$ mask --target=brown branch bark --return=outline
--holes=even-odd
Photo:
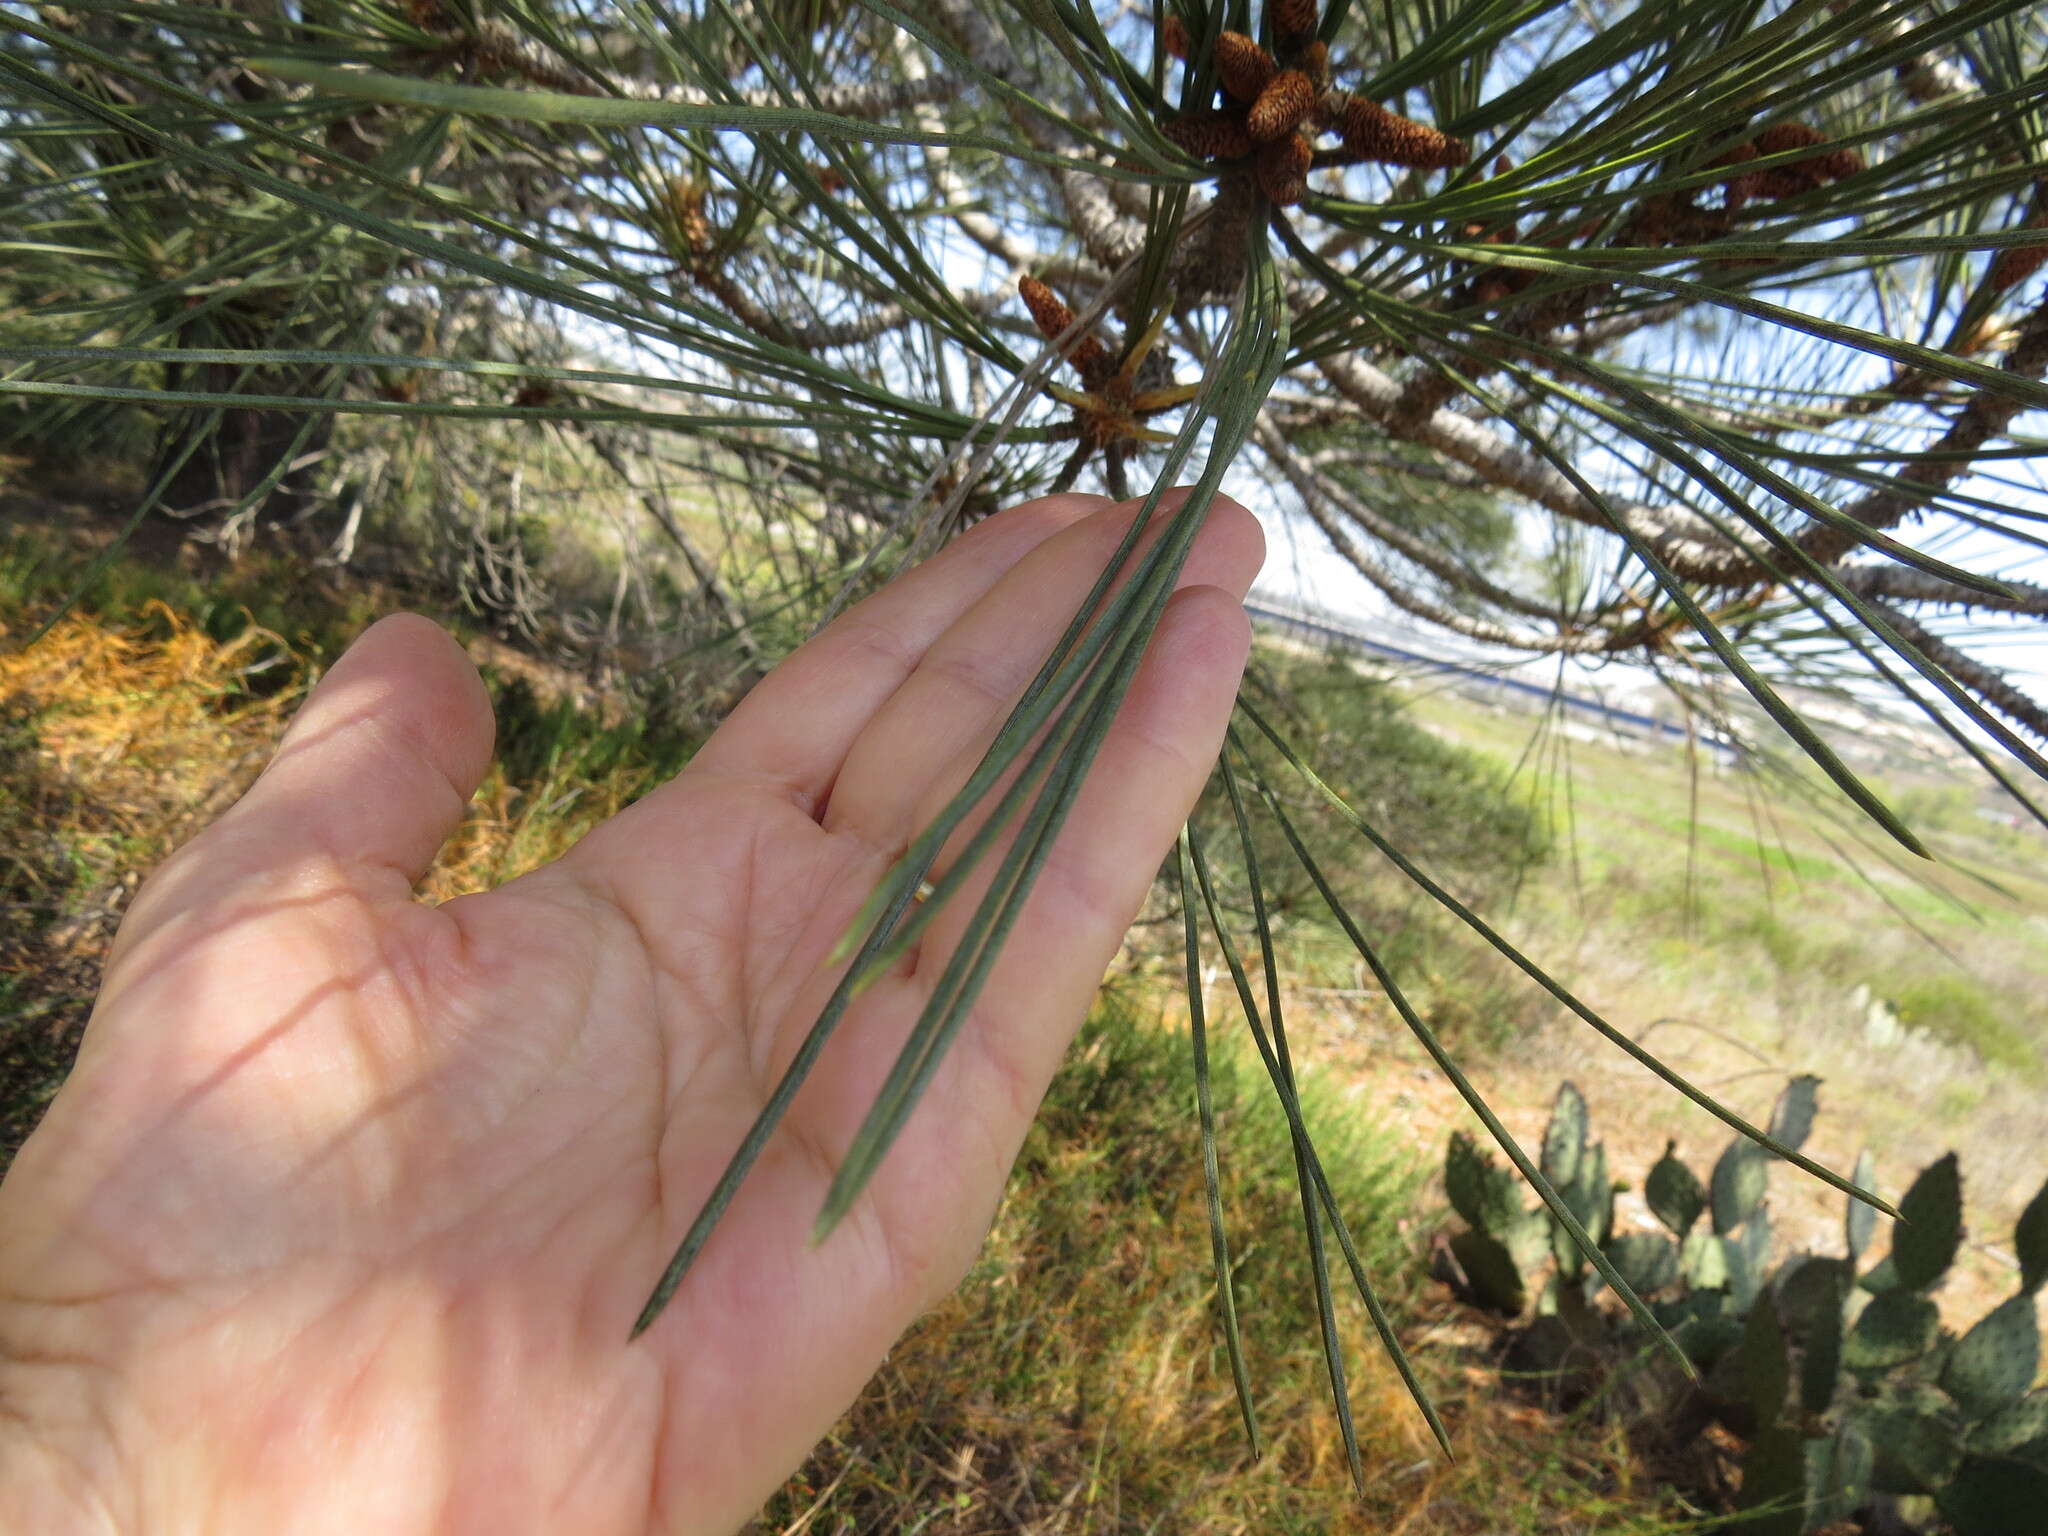
[[[1440,406],[1419,413],[1416,396],[1392,377],[1354,356],[1337,356],[1318,363],[1323,376],[1364,413],[1397,436],[1431,446],[1495,484],[1585,525],[1612,530],[1614,524],[1561,473],[1474,421]],[[1986,389],[1973,395],[1938,443],[1899,471],[1900,484],[1874,490],[1840,509],[1847,518],[1872,531],[1886,531],[1926,508],[1945,487],[1969,471],[1974,453],[2002,434],[2025,406],[2014,397]],[[1616,502],[1614,510],[1623,527],[1652,550],[1681,578],[1711,586],[1736,587],[1773,579],[1762,550],[1736,541],[1685,509]],[[2021,325],[2016,343],[2000,366],[2018,377],[2039,378],[2048,367],[2048,305],[2042,305]],[[1834,565],[1864,542],[1853,528],[1816,523],[1795,537],[1796,546],[1819,564]]]
[[[2048,711],[2012,684],[2003,673],[1971,657],[1936,636],[1900,609],[1880,603],[1876,608],[1895,629],[1929,661],[1947,672],[1958,684],[2023,729],[2043,741],[2048,741]]]
[[[1976,87],[1968,74],[1952,62],[1930,50],[1910,57],[1896,68],[1895,73],[1903,93],[1916,104],[1924,104],[1950,96],[1975,94]],[[1869,25],[1864,32],[1865,39],[1876,46],[1907,40],[1915,29],[1902,16]],[[1836,0],[1832,8],[1839,12],[1847,7],[1849,0]]]
[[[1887,563],[1838,566],[1832,572],[1844,587],[1853,594],[1873,601],[2048,616],[2048,587],[1998,577],[2014,594],[2006,599],[1957,584],[1934,574],[1907,566]]]
[[[1971,472],[1974,454],[2003,433],[2026,406],[2014,397],[1984,389],[1977,391],[1925,457],[1916,458],[1898,471],[1899,485],[1873,491],[1840,509],[1854,522],[1874,531],[1888,530],[1920,512],[1948,485]],[[2002,370],[2020,378],[2039,379],[2048,367],[2048,302],[2037,307],[2020,328],[2016,344],[2001,363]],[[1854,530],[1823,523],[1807,530],[1795,541],[1803,552],[1823,564],[1834,564],[1863,543]],[[1753,579],[1747,574],[1729,574],[1733,582]]]
[[[943,210],[955,202],[948,216],[969,240],[1009,268],[1010,278],[1030,274],[1064,287],[1097,286],[1107,280],[1110,270],[1092,261],[1050,257],[1034,245],[1012,236],[995,218],[964,204],[953,172],[950,150],[936,144],[925,149],[926,172],[935,206]],[[985,69],[994,61],[1009,69],[1010,54],[998,35],[989,43],[987,19],[958,8],[947,13],[956,33],[966,32],[975,40],[962,43]],[[897,59],[907,81],[930,77],[925,57],[906,34],[898,38]],[[921,128],[936,130],[945,127],[932,106],[919,107],[914,117]]]
[[[1072,230],[1092,259],[1107,269],[1123,265],[1143,249],[1147,233],[1145,224],[1124,216],[1104,190],[1103,183],[1078,171],[1061,168],[1053,172]]]
[[[1095,264],[1106,272],[1122,266],[1141,250],[1147,233],[1143,222],[1124,216],[1099,181],[1079,171],[1063,167],[1054,169],[1051,175],[1067,212],[1072,231]],[[932,9],[978,67],[1029,94],[1036,84],[1022,73],[1005,39],[988,17],[962,0],[932,0]],[[1043,127],[1032,114],[1009,101],[1008,114],[1020,134],[1037,149],[1047,149]],[[989,249],[988,244],[970,231],[970,236]]]
[[[1495,487],[1513,492],[1556,513],[1595,528],[1613,532],[1616,523],[1564,475],[1539,457],[1516,447],[1476,421],[1441,407],[1419,419],[1404,415],[1404,386],[1381,370],[1351,355],[1321,359],[1315,366],[1340,394],[1396,436],[1426,445],[1472,470]],[[1684,508],[1650,506],[1611,497],[1609,504],[1623,527],[1682,575],[1720,566],[1736,548],[1716,527]]]

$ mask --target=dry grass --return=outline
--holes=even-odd
[[[65,618],[34,646],[20,647],[34,623],[21,618],[0,620],[0,1054],[0,1168],[25,1136],[67,1069],[98,982],[101,960],[129,898],[145,873],[188,833],[220,811],[258,771],[295,697],[302,671],[268,633],[252,628],[225,645],[159,604],[134,625],[112,628],[84,615]],[[249,689],[250,668],[259,666],[277,687],[262,694]]]
[[[116,628],[79,614],[65,617],[33,645],[23,645],[33,624],[0,621],[0,710],[32,754],[32,766],[38,789],[54,798],[38,805],[45,830],[83,830],[108,854],[157,850],[206,817],[254,774],[297,697],[304,668],[274,635],[252,626],[227,643],[217,641],[161,603],[151,603],[135,624]],[[66,805],[93,813],[81,829],[62,813]],[[260,693],[249,686],[259,671],[276,680]]]
[[[231,804],[255,777],[327,655],[248,623],[229,639],[217,639],[192,616],[153,599],[124,622],[73,612],[32,645],[37,611],[0,616],[0,1171],[29,1132],[68,1067],[98,984],[101,962],[129,899],[150,868]],[[530,666],[520,678],[493,681],[503,748],[463,823],[420,889],[432,901],[495,885],[562,852],[587,830],[673,770],[685,748],[582,713],[569,698],[544,695]]]
[[[1399,1532],[1409,1536],[1675,1530],[1677,1513],[1639,1481],[1618,1426],[1560,1419],[1506,1395],[1490,1365],[1491,1339],[1421,1283],[1413,1239],[1434,1221],[1416,1183],[1421,1171],[1394,1127],[1372,1128],[1327,1075],[1306,1083],[1305,1105],[1367,1259],[1389,1290],[1405,1337],[1444,1414],[1459,1459],[1443,1461],[1354,1300],[1339,1307],[1366,1479],[1363,1497],[1352,1493],[1319,1348],[1284,1131],[1246,1051],[1225,1051],[1217,1076],[1228,1210],[1265,1459],[1248,1457],[1218,1333],[1185,1050],[1177,1022],[1146,1018],[1110,1003],[1097,1012],[1048,1099],[983,1259],[966,1287],[912,1331],[860,1402],[755,1527],[758,1536],[916,1531],[935,1536],[1131,1532]]]

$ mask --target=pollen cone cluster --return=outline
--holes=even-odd
[[[1253,142],[1264,144],[1292,135],[1309,117],[1315,105],[1316,90],[1308,75],[1298,70],[1289,69],[1276,74],[1255,100],[1247,113],[1246,124]]]
[[[701,259],[709,256],[716,241],[705,211],[706,188],[702,182],[680,177],[671,181],[668,188],[669,207],[684,246],[692,258]]]
[[[1251,154],[1253,142],[1243,113],[1207,111],[1185,114],[1162,125],[1162,130],[1169,139],[1193,156],[1206,160],[1235,160]]]
[[[1270,12],[1274,33],[1284,47],[1302,42],[1315,32],[1318,20],[1315,0],[1272,0]]]
[[[1465,142],[1331,86],[1328,44],[1315,36],[1318,19],[1315,0],[1267,0],[1275,51],[1270,53],[1244,32],[1226,31],[1218,37],[1211,62],[1226,100],[1222,108],[1193,111],[1161,125],[1168,138],[1192,155],[1208,161],[1235,162],[1249,159],[1252,179],[1269,202],[1279,207],[1297,204],[1306,194],[1308,173],[1315,163],[1315,139],[1324,130],[1341,133],[1350,161],[1375,161],[1417,169],[1438,169],[1462,164],[1470,154]],[[1189,43],[1186,29],[1171,18],[1161,27],[1168,51],[1185,60]]]
[[[1751,179],[1746,172],[1732,176],[1723,183],[1726,210],[1732,212],[1741,208],[1751,196]],[[1758,152],[1754,143],[1744,141],[1707,163],[1709,168],[1720,169],[1742,166],[1755,159]]]
[[[1300,202],[1305,194],[1307,177],[1313,161],[1313,148],[1305,134],[1296,132],[1260,146],[1255,163],[1255,173],[1261,188],[1269,200],[1278,206],[1291,206]]]
[[[1833,143],[1824,132],[1801,122],[1774,124],[1705,163],[1707,169],[1728,172],[1721,181],[1722,201],[1719,207],[1702,205],[1695,190],[1664,191],[1644,198],[1622,231],[1628,243],[1645,246],[1706,244],[1727,235],[1735,228],[1735,216],[1753,199],[1773,201],[1802,194],[1861,172],[1866,167],[1862,156],[1852,148]],[[1805,150],[1818,151],[1784,163],[1755,168],[1757,160]],[[1730,257],[1721,266],[1747,265],[1751,259]],[[1754,264],[1769,265],[1769,258],[1754,258]]]
[[[1083,388],[1079,392],[1048,382],[1044,392],[1074,409],[1070,419],[1051,429],[1047,441],[1076,441],[1080,448],[1072,463],[1076,468],[1093,452],[1124,456],[1145,443],[1169,442],[1172,436],[1145,425],[1148,418],[1183,406],[1199,393],[1200,385],[1174,385],[1166,352],[1156,350],[1170,313],[1163,308],[1121,347],[1122,359],[1092,331],[1075,346],[1069,360],[1081,377]],[[1037,328],[1050,342],[1068,332],[1075,322],[1071,309],[1042,281],[1028,275],[1019,280],[1019,290]]]
[[[1804,123],[1786,122],[1766,127],[1751,140],[1718,159],[1715,164],[1746,163],[1757,158],[1810,148],[1823,148],[1824,152],[1795,161],[1744,173],[1725,182],[1729,209],[1738,208],[1752,197],[1771,200],[1793,197],[1860,172],[1866,165],[1858,151],[1845,146],[1825,148],[1830,142],[1823,132]]]

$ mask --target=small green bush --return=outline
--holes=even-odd
[[[1248,687],[1316,772],[1352,809],[1469,905],[1511,898],[1521,879],[1547,856],[1551,842],[1545,820],[1511,791],[1509,775],[1472,750],[1440,739],[1414,721],[1393,686],[1363,674],[1346,658],[1262,654]],[[1310,846],[1331,851],[1320,861],[1333,889],[1437,1028],[1460,1031],[1483,1046],[1506,1035],[1520,994],[1461,926],[1397,875],[1327,800],[1249,731],[1245,744],[1279,794],[1289,818]],[[1267,912],[1292,971],[1312,979],[1349,980],[1357,958],[1317,888],[1270,818],[1254,818],[1251,843]],[[1193,819],[1225,907],[1241,917],[1252,911],[1248,863],[1226,793],[1213,781]]]
[[[1912,978],[1895,989],[1887,1000],[1902,1023],[1973,1051],[1989,1066],[2005,1068],[2033,1075],[2041,1071],[2039,1048],[1978,980],[1961,971],[1949,971]]]

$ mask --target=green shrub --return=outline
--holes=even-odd
[[[1974,1052],[1988,1065],[2037,1075],[2041,1069],[2040,1050],[2026,1032],[2016,1025],[1994,996],[1972,976],[1957,970],[1912,978],[1895,989],[1886,999],[1902,1023]]]
[[[1355,811],[1468,904],[1507,897],[1550,850],[1547,824],[1510,787],[1509,775],[1470,749],[1440,739],[1411,719],[1397,690],[1338,656],[1302,657],[1262,653],[1248,686],[1315,771]],[[1246,744],[1279,794],[1289,818],[1311,846],[1331,850],[1322,867],[1338,897],[1373,939],[1435,1026],[1487,1037],[1502,1035],[1518,991],[1461,926],[1392,871],[1335,809],[1251,732]],[[1253,817],[1251,840],[1267,911],[1292,973],[1311,979],[1349,979],[1358,957],[1272,818]],[[1248,864],[1227,796],[1213,781],[1194,817],[1225,909],[1243,917],[1251,911]]]

